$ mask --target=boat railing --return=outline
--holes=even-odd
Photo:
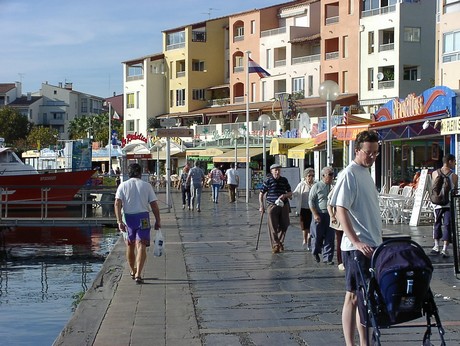
[[[90,185],[81,187],[77,194],[70,200],[58,200],[50,198],[49,193],[51,189],[69,189],[75,187],[70,185],[55,185],[51,186],[43,185],[2,185],[0,189],[0,226],[9,226],[22,223],[26,220],[32,224],[35,220],[38,225],[44,221],[51,222],[56,219],[56,224],[61,224],[64,220],[77,222],[82,221],[87,224],[115,224],[114,205],[114,198],[116,190],[116,186],[107,186],[103,185],[95,186]],[[20,189],[37,189],[41,191],[40,195],[40,199],[36,199],[9,200],[9,194]],[[73,212],[70,218],[67,213],[58,214],[49,212],[56,210],[69,210],[70,208]]]

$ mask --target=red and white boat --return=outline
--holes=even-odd
[[[25,208],[34,208],[50,202],[49,207],[64,206],[55,202],[62,202],[71,201],[81,188],[90,181],[90,179],[95,172],[94,170],[68,171],[60,171],[52,170],[40,172],[30,165],[23,163],[11,147],[0,147],[0,190],[2,207],[14,208],[18,207]]]

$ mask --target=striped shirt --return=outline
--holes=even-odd
[[[261,190],[263,194],[267,193],[266,198],[268,203],[275,203],[279,196],[288,192],[291,192],[291,187],[287,179],[287,178],[281,176],[277,179],[272,178],[274,177],[269,177],[263,184]]]

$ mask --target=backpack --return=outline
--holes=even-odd
[[[433,204],[440,205],[447,205],[449,202],[449,194],[451,190],[451,185],[449,177],[451,173],[447,175],[442,173],[441,169],[438,169],[437,172],[438,174],[433,183],[430,192],[430,199]]]

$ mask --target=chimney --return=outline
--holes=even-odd
[[[62,88],[62,82],[59,82],[58,87],[61,88]]]
[[[27,95],[27,101],[31,101],[32,99],[31,92],[28,92]]]

